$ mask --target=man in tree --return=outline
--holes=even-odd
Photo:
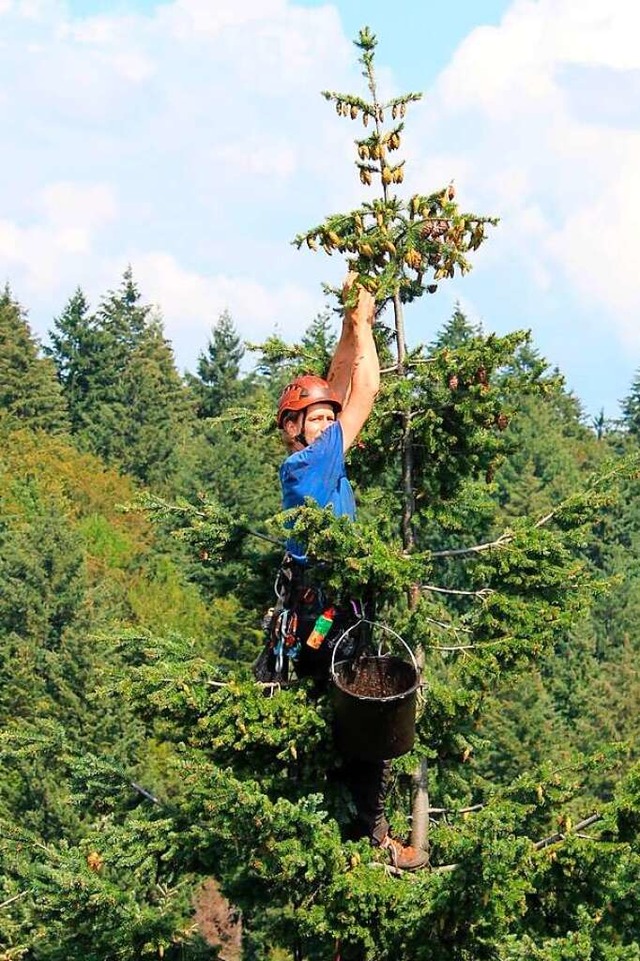
[[[322,507],[332,506],[336,515],[355,519],[355,499],[345,471],[345,454],[355,441],[372,410],[380,381],[379,364],[372,328],[375,317],[374,297],[359,285],[356,306],[345,308],[341,335],[326,380],[311,374],[298,377],[284,389],[279,402],[277,420],[289,453],[280,470],[284,509],[305,505],[305,498],[312,498]],[[276,637],[288,644],[299,675],[327,679],[330,655],[350,615],[330,601],[307,569],[306,558],[300,546],[291,542],[283,571],[289,579],[284,615],[277,619]],[[427,855],[391,838],[384,808],[390,777],[390,763],[351,759],[341,776],[353,797],[357,813],[356,836],[369,836],[373,844],[388,850],[393,862],[398,868],[413,870],[426,865]],[[349,273],[343,289],[343,302],[347,301],[357,275]]]

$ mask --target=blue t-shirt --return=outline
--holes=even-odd
[[[355,520],[355,501],[353,491],[346,475],[343,446],[343,434],[340,422],[336,421],[320,434],[313,443],[303,449],[292,454],[281,464],[280,475],[284,510],[303,505],[306,497],[313,498],[321,507],[332,506],[336,516],[348,516],[351,520]],[[301,553],[299,545],[292,542],[287,545],[289,552],[299,557]]]

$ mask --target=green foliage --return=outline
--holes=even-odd
[[[625,429],[637,440],[640,430],[640,378],[636,376],[631,385],[629,393],[622,403],[622,423]]]
[[[0,796],[2,877],[0,927],[6,951],[31,952],[35,958],[77,957],[211,957],[192,924],[191,896],[202,878],[214,875],[243,914],[245,953],[262,958],[275,949],[312,960],[332,955],[337,941],[343,958],[443,959],[518,958],[535,950],[544,961],[562,957],[631,958],[635,949],[638,796],[636,774],[620,779],[620,758],[598,753],[592,765],[573,762],[568,749],[549,754],[548,743],[565,734],[559,685],[540,688],[519,708],[515,700],[501,730],[479,724],[495,688],[527,683],[531,663],[549,664],[599,585],[587,551],[593,517],[608,509],[619,477],[631,484],[635,465],[618,462],[597,482],[579,474],[583,488],[531,517],[513,517],[487,541],[442,548],[433,543],[406,555],[397,524],[380,529],[371,521],[350,525],[309,504],[271,528],[277,540],[285,531],[305,541],[326,582],[348,595],[368,584],[379,596],[380,615],[424,651],[426,687],[420,708],[416,752],[395,764],[394,819],[401,824],[410,767],[422,755],[430,762],[432,803],[448,810],[430,829],[431,872],[395,878],[367,843],[347,841],[350,801],[335,775],[339,762],[333,746],[331,703],[303,685],[281,691],[259,688],[233,664],[239,637],[253,629],[237,597],[212,597],[208,623],[213,633],[188,640],[165,629],[182,601],[206,619],[204,609],[161,556],[151,568],[153,578],[127,587],[139,596],[138,616],[152,629],[121,632],[116,647],[97,636],[100,670],[84,680],[87,702],[108,709],[113,732],[118,704],[136,713],[118,760],[75,746],[75,738],[45,725],[7,728],[1,750],[6,782]],[[87,473],[89,461],[68,450],[66,473],[45,472],[40,485],[92,551],[86,575],[131,572],[147,535],[138,512],[107,516]],[[209,553],[204,566],[230,564],[246,542],[245,518],[207,496],[194,505],[148,496],[142,502],[161,527],[174,527],[189,554]],[[38,519],[33,492],[5,483],[14,513]],[[441,576],[456,561],[463,598],[440,594]],[[584,839],[572,833],[593,809],[597,805],[599,819]],[[37,455],[22,440],[12,452],[15,468]],[[423,599],[412,609],[404,599],[416,582],[425,585]],[[482,482],[475,468],[457,487],[473,503],[465,484]],[[31,785],[31,799],[17,786],[26,775]],[[606,782],[608,799],[587,786]],[[129,498],[113,486],[110,497],[121,503]],[[378,473],[380,502],[384,502],[385,475]],[[576,690],[572,718],[581,718]],[[526,724],[529,748],[517,735]],[[360,485],[368,479],[363,455]],[[494,526],[503,508],[495,501]],[[47,769],[57,772],[55,792]],[[446,511],[436,513],[444,530]]]
[[[384,380],[374,411],[362,435],[363,448],[355,451],[354,474],[358,479],[362,472],[389,470],[402,454],[402,433],[400,429],[404,418],[410,418],[412,442],[412,477],[418,505],[430,515],[452,510],[449,502],[455,499],[469,480],[491,481],[511,444],[505,430],[514,413],[511,383],[496,374],[509,362],[520,345],[528,339],[526,333],[516,332],[501,338],[494,335],[469,337],[461,347],[442,346],[427,357],[421,347],[409,353],[405,364],[406,373],[391,372]],[[527,386],[529,390],[536,390],[536,382],[532,379]]]
[[[69,427],[65,404],[50,361],[40,356],[39,346],[33,337],[25,313],[6,286],[0,297],[0,411],[14,419],[17,425],[53,432],[65,431]]]
[[[175,367],[172,348],[164,337],[161,322],[149,306],[141,304],[141,296],[129,268],[125,273],[119,290],[109,292],[93,316],[81,291],[76,291],[60,317],[55,320],[49,352],[54,361],[69,409],[74,435],[83,447],[101,457],[107,464],[117,466],[144,484],[161,486],[179,475],[189,432],[189,418],[192,400]]]
[[[1,422],[3,457],[0,472],[0,726],[4,732],[0,797],[0,816],[8,826],[18,825],[30,838],[19,859],[25,872],[32,871],[31,846],[40,851],[64,838],[67,845],[76,845],[86,832],[87,809],[71,810],[68,797],[71,760],[91,747],[133,767],[140,747],[141,726],[115,694],[99,688],[107,671],[115,670],[118,654],[99,632],[143,616],[151,625],[157,620],[191,631],[212,647],[207,625],[208,612],[195,588],[167,557],[155,556],[150,564],[149,551],[157,551],[151,532],[139,515],[122,515],[115,505],[134,496],[131,484],[91,456],[78,453],[65,439],[26,430],[12,430],[12,421]],[[19,944],[23,923],[5,928],[0,914],[0,943]],[[26,895],[14,902],[20,918],[28,918]],[[139,913],[134,889],[130,901],[131,910]],[[145,760],[143,770],[152,770],[151,760]],[[43,957],[53,944],[38,949]],[[9,886],[7,899],[19,892]],[[150,743],[149,758],[158,751]],[[64,884],[54,890],[63,897]],[[55,721],[65,724],[64,735]]]
[[[517,957],[518,945],[536,943],[544,959],[564,956],[552,953],[578,942],[599,957],[617,947],[631,958],[637,936],[637,856],[633,823],[638,811],[637,771],[631,772],[584,840],[565,818],[559,830],[544,834],[544,826],[572,792],[557,771],[518,779],[509,790],[491,795],[479,814],[433,829],[433,871],[406,878],[391,877],[366,845],[341,842],[334,823],[325,814],[326,795],[310,793],[298,759],[292,758],[272,721],[304,720],[308,713],[301,695],[285,691],[270,699],[233,684],[203,693],[195,712],[216,725],[203,731],[193,715],[194,736],[171,757],[175,787],[167,801],[141,797],[132,805],[132,786],[117,767],[86,757],[75,765],[71,780],[75,803],[86,804],[86,794],[107,800],[99,829],[76,846],[33,846],[28,907],[40,926],[52,931],[68,953],[93,950],[95,958],[108,956],[106,930],[122,958],[146,956],[163,943],[168,956],[199,957],[199,939],[188,936],[184,913],[189,910],[176,879],[214,872],[226,878],[226,889],[243,911],[250,942],[284,945],[313,959],[327,954],[339,938],[343,956],[388,959],[457,959]],[[193,713],[198,684],[209,678],[200,664],[199,678],[187,667],[188,683],[164,693],[150,677],[161,713],[176,718],[181,701]],[[8,891],[26,882],[26,866],[19,852],[30,845],[24,833],[5,827],[2,843]],[[243,748],[258,731],[276,738],[263,740],[267,759],[265,778],[252,779],[252,757],[245,761]],[[235,746],[229,736],[230,722],[244,697],[256,710],[240,715],[248,733],[245,745]],[[306,761],[311,762],[323,726],[305,724]],[[146,668],[142,665],[133,675],[134,698],[144,693]],[[248,775],[238,779],[227,764],[235,753]],[[124,798],[130,799],[128,813],[115,816]],[[91,927],[97,929],[92,950],[85,940]],[[42,957],[57,957],[46,941]],[[148,907],[135,910],[134,892]],[[218,723],[213,703],[218,703],[224,716]],[[284,759],[277,777],[278,750]]]
[[[174,518],[174,535],[202,552],[216,556],[222,555],[232,539],[244,535],[243,523],[245,518],[235,516],[229,511],[203,494],[199,508],[186,501],[171,503],[150,493],[141,493],[133,504],[126,506],[125,511],[145,511],[150,517],[159,521]]]
[[[198,354],[197,375],[188,377],[197,400],[199,417],[206,418],[216,417],[226,408],[236,401],[240,386],[239,381],[240,364],[244,355],[244,349],[229,313],[224,311],[212,329],[212,333],[206,351]]]

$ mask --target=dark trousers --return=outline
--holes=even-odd
[[[340,780],[348,789],[352,796],[356,810],[356,820],[352,830],[355,838],[368,837],[375,843],[380,843],[388,833],[389,827],[384,808],[391,781],[391,769],[389,761],[367,761],[351,758],[340,770],[338,774]]]

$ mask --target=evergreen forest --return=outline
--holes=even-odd
[[[591,419],[525,330],[501,336],[473,325],[459,307],[439,330],[432,322],[439,284],[471,267],[467,259],[498,227],[492,218],[463,212],[451,184],[402,200],[392,192],[402,181],[404,164],[388,160],[404,136],[404,116],[417,94],[379,102],[373,67],[375,40],[365,29],[357,42],[370,96],[325,93],[342,119],[365,123],[356,164],[363,187],[379,186],[379,197],[346,214],[335,214],[295,239],[300,248],[341,254],[375,294],[382,384],[373,413],[347,461],[359,509],[353,525],[310,503],[283,515],[277,473],[284,454],[273,416],[281,389],[299,372],[326,374],[339,328],[340,293],[327,290],[327,312],[300,320],[300,338],[292,345],[274,334],[261,344],[244,343],[229,312],[214,319],[193,371],[179,372],[158,310],[147,303],[131,268],[93,305],[78,286],[39,342],[18,293],[6,285],[0,302],[0,961],[326,961],[640,961],[640,638],[640,376],[629,386],[617,420]],[[274,603],[274,581],[291,527],[332,589],[343,597],[376,597],[376,618],[406,641],[422,667],[414,748],[394,761],[389,809],[395,836],[409,838],[429,853],[429,868],[413,873],[395,871],[366,841],[348,839],[353,804],[337,776],[332,699],[305,680],[286,685],[256,683],[252,666],[264,647],[264,614]],[[406,343],[403,311],[423,319],[424,343]]]

